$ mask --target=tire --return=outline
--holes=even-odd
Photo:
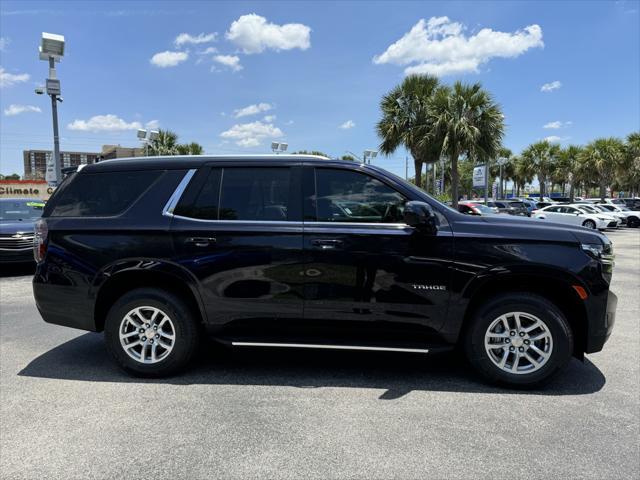
[[[571,358],[573,350],[573,334],[568,322],[560,310],[551,302],[540,296],[523,292],[500,295],[493,298],[475,312],[464,338],[464,347],[467,358],[473,367],[487,380],[498,385],[519,388],[535,388],[543,385],[566,366]],[[506,318],[508,325],[516,327],[514,312],[518,312],[521,326],[527,328],[533,325],[536,320],[543,324],[520,337],[519,332],[524,330],[510,327],[508,331],[496,335],[509,335],[502,338],[490,338],[491,344],[505,345],[505,347],[485,348],[486,333],[499,331],[504,325],[500,318]],[[532,345],[546,353],[546,358],[537,354],[533,348],[527,345]],[[504,352],[508,352],[504,368],[495,363],[503,360]],[[533,340],[542,335],[546,335],[543,340]],[[525,354],[539,363],[526,359]],[[526,349],[523,354],[519,352],[520,348]],[[516,363],[515,356],[520,357]],[[517,333],[511,336],[514,329]],[[521,342],[528,342],[526,346]]]
[[[182,300],[170,292],[152,288],[141,288],[129,292],[117,300],[107,315],[104,332],[107,349],[117,364],[130,374],[143,377],[163,377],[177,373],[187,365],[195,353],[199,342],[199,328],[194,314]],[[126,337],[122,341],[120,337],[121,330]],[[156,325],[160,330],[154,329],[153,317]],[[140,328],[146,331],[141,333]],[[143,317],[147,322],[143,323]]]
[[[592,229],[596,229],[596,223],[592,220],[587,220],[581,225],[584,227]]]
[[[636,217],[629,217],[627,220],[627,226],[632,228],[636,228],[640,226],[640,219]]]

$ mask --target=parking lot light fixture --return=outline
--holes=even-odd
[[[272,151],[276,154],[286,152],[288,147],[288,143],[277,142],[273,142],[272,141],[271,146]]]
[[[46,92],[51,98],[53,126],[54,147],[53,158],[53,165],[48,165],[46,172],[46,180],[52,185],[58,186],[62,179],[62,174],[60,158],[59,136],[57,106],[57,102],[62,100],[60,82],[57,78],[55,64],[55,62],[59,62],[64,55],[65,45],[64,36],[45,32],[41,34],[41,40],[39,48],[39,59],[49,62],[49,75],[46,81]],[[40,95],[40,90],[36,88],[36,93]]]
[[[364,163],[371,163],[371,159],[376,158],[378,153],[378,151],[376,150],[368,149],[364,151],[363,155]]]

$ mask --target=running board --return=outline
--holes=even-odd
[[[403,352],[408,353],[429,353],[428,349],[411,348],[389,347],[363,346],[341,345],[315,344],[283,343],[257,342],[245,342],[233,341],[230,343],[234,346],[249,347],[267,347],[290,348],[324,349],[339,350],[354,350],[377,351]]]

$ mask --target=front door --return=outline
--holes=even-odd
[[[219,165],[205,168],[197,173],[175,210],[171,228],[178,262],[192,273],[197,279],[206,309],[211,329],[221,337],[262,336],[277,336],[279,331],[298,325],[302,319],[303,303],[302,295],[303,281],[302,271],[303,265],[300,174],[301,167],[281,165],[264,166],[264,162],[258,165],[248,164],[242,167]]]
[[[433,342],[445,319],[449,297],[450,277],[449,262],[452,258],[452,236],[447,226],[434,235],[420,233],[403,222],[403,207],[408,198],[381,179],[355,168],[306,166],[304,174],[305,324],[325,336],[327,342],[342,343],[424,346]]]

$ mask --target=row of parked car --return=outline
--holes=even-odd
[[[541,201],[531,198],[489,199],[486,204],[480,200],[460,201],[457,209],[462,213],[473,215],[488,215],[505,214],[530,217],[540,220],[547,220],[559,223],[563,223],[601,230],[623,226],[634,228],[640,227],[640,199],[633,198],[625,199],[585,199],[579,198],[572,202],[565,198],[552,200],[544,197]]]

